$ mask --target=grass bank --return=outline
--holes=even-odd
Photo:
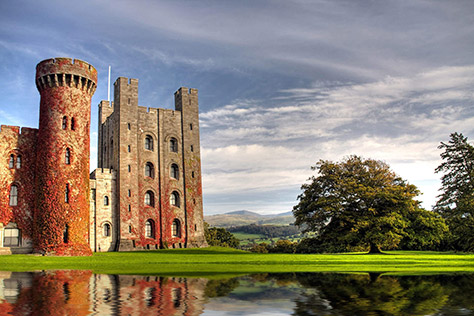
[[[349,273],[362,272],[385,272],[410,274],[467,272],[474,273],[474,254],[409,251],[389,251],[383,254],[371,255],[359,253],[331,254],[256,254],[227,248],[212,247],[200,249],[181,249],[149,251],[145,252],[97,253],[90,257],[47,257],[28,255],[16,255],[0,256],[0,270],[9,271],[24,271],[70,269],[84,269],[91,270],[96,273],[115,274],[172,275],[193,276],[231,274],[231,275],[255,273],[302,272],[345,272]]]

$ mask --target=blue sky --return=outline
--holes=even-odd
[[[34,83],[35,65],[42,60],[53,57],[70,57],[84,60],[95,66],[99,73],[98,88],[92,100],[92,124],[91,165],[96,167],[97,104],[107,97],[107,66],[112,65],[112,80],[119,76],[139,78],[139,104],[143,106],[173,108],[173,94],[181,85],[199,89],[205,215],[245,209],[264,214],[291,211],[303,182],[312,175],[311,166],[321,159],[338,160],[352,154],[386,161],[396,173],[417,186],[423,194],[419,198],[428,210],[435,203],[440,177],[433,171],[440,162],[438,144],[455,131],[474,138],[474,1],[308,1],[304,0],[242,1],[119,1],[19,1],[0,1],[0,124],[38,127],[39,96]]]

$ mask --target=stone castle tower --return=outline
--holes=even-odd
[[[65,58],[56,58],[43,61],[37,65],[36,84],[41,96],[39,129],[22,128],[2,125],[0,133],[0,186],[3,193],[0,199],[0,252],[28,253],[33,251],[61,255],[87,255],[94,251],[116,251],[205,246],[203,218],[197,89],[180,88],[175,94],[175,110],[138,107],[138,80],[119,77],[115,83],[114,102],[102,101],[99,105],[98,156],[98,168],[89,175],[90,143],[90,107],[97,81],[97,70],[86,62]]]
[[[90,207],[89,198],[90,132],[90,113],[91,97],[95,91],[97,80],[97,72],[95,68],[84,62],[76,60],[72,64],[71,59],[63,58],[56,58],[43,61],[37,65],[36,80],[37,87],[41,95],[38,139],[36,175],[36,206],[34,215],[35,231],[34,245],[37,251],[61,251],[66,248],[65,252],[79,253],[88,251],[89,229],[88,220]]]

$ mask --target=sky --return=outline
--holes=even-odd
[[[314,0],[170,1],[120,0],[46,1],[2,0],[0,7],[0,124],[39,127],[39,96],[34,81],[36,63],[54,57],[70,57],[90,62],[99,72],[98,88],[92,100],[91,149],[91,168],[97,166],[97,104],[107,98],[108,66],[112,67],[112,83],[119,76],[139,79],[139,105],[174,109],[173,93],[181,86],[199,89],[201,151],[205,215],[244,210],[267,214],[291,211],[301,191],[300,186],[316,173],[310,169],[321,159],[339,161],[350,155],[386,161],[395,173],[419,188],[422,193],[418,198],[428,210],[435,204],[440,186],[440,175],[433,171],[441,163],[439,143],[448,141],[450,133],[459,132],[472,139],[474,135],[474,1],[432,1],[412,0],[362,1]]]

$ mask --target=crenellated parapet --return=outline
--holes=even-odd
[[[91,65],[81,60],[68,58],[55,58],[53,59],[48,59],[41,62],[37,65],[36,82],[37,87],[40,92],[45,89],[55,87],[62,87],[66,86],[83,90],[93,95],[96,89],[97,81],[97,70]]]

